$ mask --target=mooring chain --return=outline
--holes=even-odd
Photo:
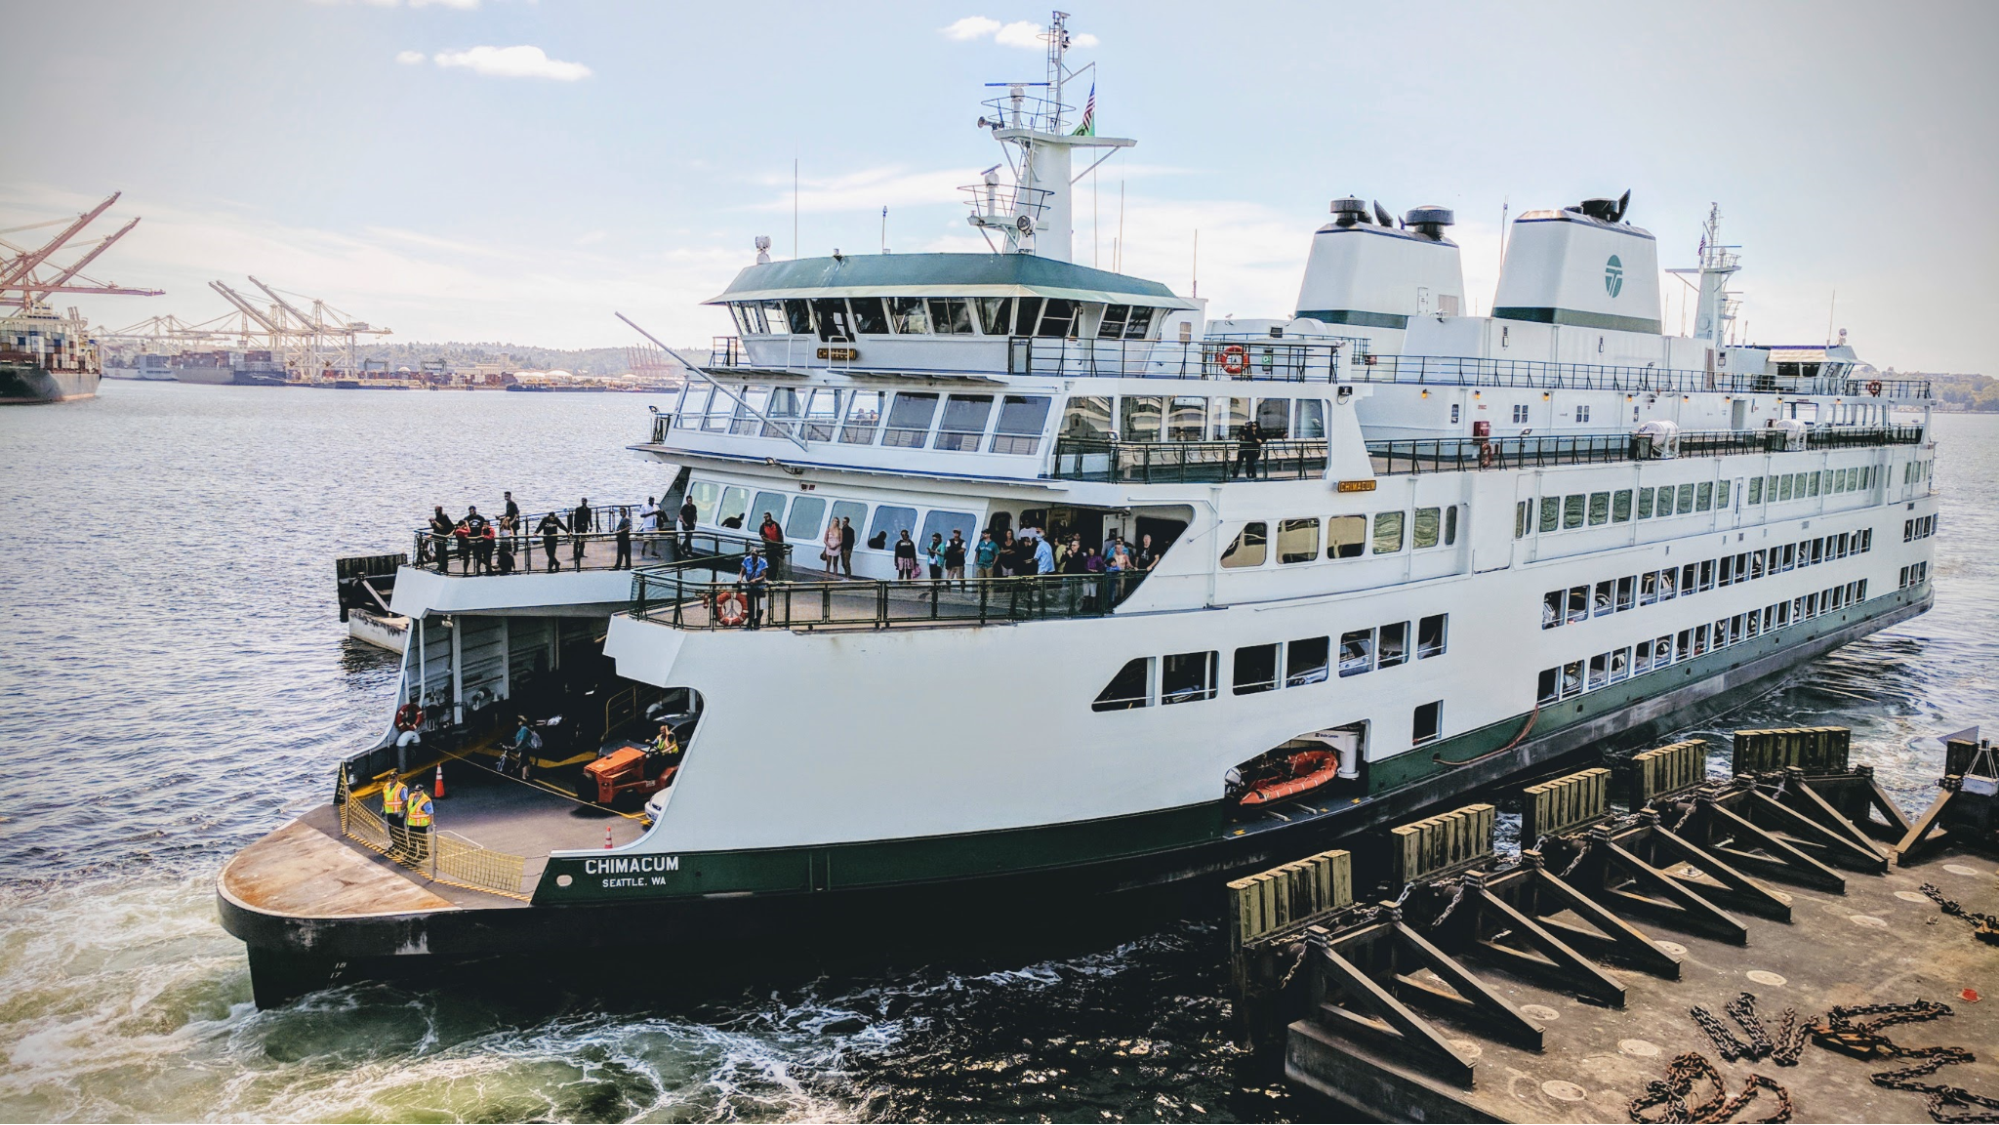
[[[1959,903],[1947,897],[1934,884],[1926,883],[1920,887],[1921,892],[1937,904],[1943,913],[1963,919],[1974,927],[1973,933],[1978,940],[1993,944],[1999,944],[1999,917],[1990,914],[1968,910]]]
[[[1770,1056],[1775,1048],[1756,1010],[1756,999],[1753,994],[1744,991],[1724,1009],[1746,1033],[1751,1045],[1751,1059],[1758,1060]]]
[[[1775,1045],[1771,1058],[1779,1066],[1789,1067],[1798,1065],[1802,1051],[1808,1040],[1809,1026],[1816,1021],[1816,1017],[1801,1019],[1794,1008],[1786,1008],[1781,1017]]]
[[[1434,930],[1439,929],[1465,899],[1470,883],[1460,881],[1454,895],[1442,912],[1430,923],[1430,929]]]
[[[1727,1122],[1754,1100],[1762,1089],[1772,1090],[1777,1104],[1776,1112],[1756,1120],[1763,1125],[1779,1125],[1792,1119],[1794,1108],[1787,1090],[1768,1076],[1753,1074],[1746,1079],[1741,1092],[1732,1097],[1728,1096],[1725,1079],[1707,1058],[1691,1051],[1677,1057],[1668,1066],[1666,1079],[1649,1082],[1645,1093],[1631,1100],[1628,1110],[1632,1120],[1647,1125]],[[1705,1079],[1710,1085],[1710,1095],[1698,1105],[1689,1107],[1686,1102],[1697,1081]],[[1645,1111],[1663,1106],[1665,1111],[1656,1117],[1645,1117]]]
[[[1903,1023],[1921,1022],[1953,1014],[1949,1005],[1921,1000],[1906,1004],[1887,1004],[1834,1008],[1810,1029],[1813,1039],[1826,1048],[1861,1059],[1914,1059],[1914,1065],[1873,1074],[1870,1081],[1881,1087],[1923,1093],[1931,1119],[1940,1122],[1999,1122],[1999,1100],[1972,1094],[1960,1087],[1914,1081],[1949,1065],[1976,1061],[1970,1050],[1948,1046],[1902,1048],[1880,1032],[1887,1027]],[[1950,1112],[1961,1107],[1975,1110],[1970,1113]]]
[[[1698,805],[1694,802],[1689,802],[1680,816],[1670,830],[1677,835],[1687,824],[1691,819]]]

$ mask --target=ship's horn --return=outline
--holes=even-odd
[[[1392,218],[1385,208],[1376,200],[1374,204],[1374,210],[1377,221],[1382,227],[1392,229],[1394,225]]]
[[[1612,222],[1618,222],[1622,220],[1628,209],[1631,194],[1628,188],[1619,198],[1615,213],[1612,217]]]

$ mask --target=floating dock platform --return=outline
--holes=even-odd
[[[1737,732],[1732,780],[1706,778],[1704,744],[1684,743],[1640,754],[1620,773],[1593,768],[1530,787],[1521,794],[1523,851],[1514,859],[1494,853],[1495,808],[1476,804],[1392,830],[1380,847],[1332,851],[1230,884],[1239,1031],[1251,1045],[1282,1054],[1288,1081],[1377,1118],[1399,1121],[1892,1121],[1999,1120],[1999,860],[1995,860],[1995,754],[1975,737],[1950,743],[1937,799],[1921,819],[1906,821],[1864,767],[1850,768],[1844,729]],[[1386,888],[1393,900],[1356,902],[1355,886]],[[1632,810],[1620,813],[1608,801],[1623,780]]]

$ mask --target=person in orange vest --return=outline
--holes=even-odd
[[[409,792],[399,775],[392,775],[382,790],[382,810],[389,832],[392,854],[403,851],[407,846],[407,832],[405,824],[405,810]]]
[[[423,787],[415,787],[407,790],[406,837],[408,844],[406,862],[420,863],[428,857],[433,826],[433,810],[432,799]]]

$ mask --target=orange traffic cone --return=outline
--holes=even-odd
[[[611,828],[607,827],[605,834],[605,841],[604,848],[607,850],[613,850],[614,846]]]
[[[435,772],[433,799],[443,799],[446,794],[441,762],[439,763]]]

